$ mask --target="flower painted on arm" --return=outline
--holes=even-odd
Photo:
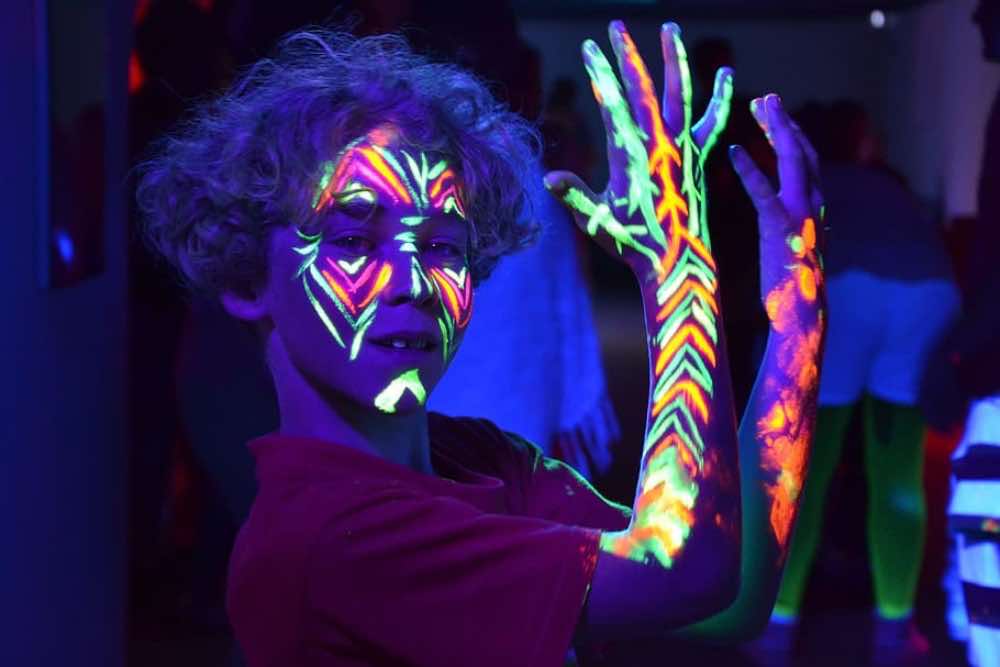
[[[825,311],[817,301],[822,291],[823,279],[820,256],[817,249],[816,226],[813,218],[807,218],[802,224],[801,230],[787,238],[788,259],[786,275],[773,286],[765,297],[765,307],[774,330],[778,335],[777,372],[767,377],[765,388],[766,394],[770,399],[765,413],[757,422],[758,435],[763,443],[762,463],[771,476],[765,487],[770,500],[770,524],[783,557],[786,552],[790,533],[805,475],[809,445],[813,436],[814,418],[803,413],[814,408],[819,379],[818,363],[825,325]]]

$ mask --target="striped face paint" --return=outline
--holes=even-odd
[[[814,420],[803,415],[806,406],[814,405],[819,381],[818,363],[825,324],[824,310],[814,306],[822,289],[821,260],[817,250],[816,227],[813,218],[806,218],[798,233],[790,235],[786,241],[789,258],[786,275],[768,293],[765,300],[766,311],[781,341],[777,356],[777,372],[769,373],[764,389],[768,400],[765,415],[757,421],[758,438],[763,443],[762,464],[771,475],[765,486],[770,502],[770,524],[782,558],[785,556],[799,496],[803,485]]]
[[[299,230],[298,234],[304,245],[293,248],[303,259],[296,277],[301,279],[306,295],[316,314],[323,323],[333,339],[340,347],[349,349],[349,360],[356,360],[365,333],[374,321],[378,305],[377,298],[384,291],[392,277],[393,270],[390,262],[380,261],[364,255],[353,260],[337,259],[322,253],[323,234],[308,235]],[[330,315],[329,306],[334,308],[339,319]]]
[[[421,406],[426,399],[425,381],[437,378],[451,359],[471,315],[472,291],[466,256],[465,210],[458,175],[444,158],[402,147],[392,127],[381,127],[350,143],[336,159],[323,163],[312,203],[315,216],[333,221],[319,232],[297,231],[300,243],[291,249],[301,258],[295,278],[300,281],[309,304],[333,341],[347,352],[349,362],[359,362],[371,331],[405,330],[408,325],[387,323],[379,319],[386,296],[405,289],[414,305],[435,301],[433,343],[440,346],[440,373],[430,373],[420,368],[405,368],[376,394],[373,405],[385,412],[396,412],[401,401],[410,397]],[[457,221],[462,228],[461,242],[453,231]]]
[[[625,533],[604,533],[601,548],[620,556],[641,561],[655,560],[669,568],[685,546],[697,520],[696,501],[712,466],[706,444],[715,390],[713,374],[719,362],[720,329],[716,264],[711,254],[706,219],[703,171],[708,152],[725,123],[733,86],[728,78],[715,93],[720,102],[714,129],[697,142],[691,120],[691,85],[684,48],[678,35],[673,36],[682,78],[683,110],[682,126],[674,136],[665,125],[653,83],[627,31],[612,30],[612,39],[621,64],[629,100],[601,50],[590,40],[584,44],[584,61],[607,128],[612,177],[607,195],[599,202],[571,187],[562,198],[587,219],[586,230],[633,267],[644,287],[647,328],[651,336],[652,389],[638,493],[632,525]]]

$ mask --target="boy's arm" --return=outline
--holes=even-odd
[[[825,332],[825,296],[820,255],[823,209],[818,160],[808,140],[781,107],[780,99],[773,95],[753,102],[752,111],[777,152],[782,191],[778,195],[746,153],[737,147],[731,151],[733,164],[758,210],[760,221],[762,276],[762,297],[770,321],[769,342],[739,431],[743,520],[740,592],[735,603],[724,612],[681,632],[686,635],[721,641],[737,641],[751,638],[767,624],[776,596],[799,503],[814,430],[820,366]]]
[[[662,31],[666,89],[662,116],[652,81],[623,24],[614,21],[608,29],[624,84],[624,91],[607,60],[593,41],[584,43],[583,56],[607,131],[610,180],[605,193],[595,196],[576,176],[562,172],[548,174],[545,184],[572,209],[580,226],[608,251],[622,259],[634,272],[642,293],[649,350],[650,382],[645,439],[631,523],[624,531],[605,532],[581,628],[589,640],[647,634],[699,620],[730,605],[738,587],[740,503],[736,429],[722,329],[716,268],[707,233],[703,173],[705,159],[726,121],[732,89],[730,70],[720,70],[713,99],[704,120],[692,125],[690,78],[678,28],[670,23]]]

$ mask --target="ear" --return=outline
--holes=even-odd
[[[254,290],[249,292],[223,291],[220,296],[221,303],[226,312],[239,319],[250,322],[257,322],[269,316],[262,290]]]

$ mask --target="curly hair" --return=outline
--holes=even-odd
[[[540,142],[535,127],[500,104],[478,78],[454,65],[433,62],[413,52],[401,35],[383,35],[359,38],[344,33],[316,30],[294,33],[281,41],[274,57],[260,61],[239,78],[227,92],[197,108],[189,118],[156,145],[153,157],[138,167],[137,199],[147,241],[177,269],[189,287],[214,294],[227,290],[245,292],[262,284],[267,274],[266,253],[270,232],[277,225],[304,224],[309,218],[320,163],[341,150],[347,143],[380,125],[393,124],[407,143],[451,158],[462,179],[466,211],[470,226],[469,269],[475,285],[488,276],[500,258],[527,245],[539,231],[530,211]]]

